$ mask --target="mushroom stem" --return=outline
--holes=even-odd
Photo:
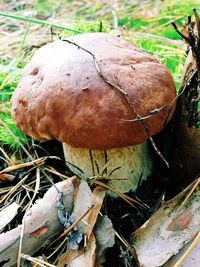
[[[150,153],[147,142],[137,145],[120,148],[114,148],[107,150],[102,151],[100,150],[93,150],[85,148],[75,148],[63,142],[63,146],[66,163],[72,172],[74,173],[82,179],[87,179],[99,175],[100,178],[106,179],[108,185],[115,190],[123,193],[127,192],[131,190],[136,190],[140,179],[145,180],[151,174],[152,168],[152,161]]]

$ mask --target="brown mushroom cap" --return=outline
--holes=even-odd
[[[176,94],[173,80],[168,70],[155,59],[143,53],[134,46],[121,39],[105,33],[90,33],[77,35],[67,39],[79,45],[79,47],[64,41],[57,41],[46,45],[39,49],[24,69],[20,82],[11,99],[11,108],[14,121],[19,128],[26,134],[40,140],[56,139],[72,146],[86,148],[103,150],[112,148],[129,146],[141,143],[149,137],[140,121],[129,121],[137,118],[136,112],[142,117],[146,117],[156,109],[163,108],[144,121],[150,135],[158,133],[162,129],[170,108],[169,121],[174,111],[176,105],[170,106]],[[92,55],[80,47],[88,50],[95,55],[101,72],[104,77],[127,92],[130,100],[136,111],[131,108],[124,95],[105,81],[98,73]]]

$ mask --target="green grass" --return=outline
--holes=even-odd
[[[164,64],[169,70],[173,77],[176,85],[177,90],[177,92],[180,85],[180,80],[182,73],[182,68],[180,69],[180,65],[183,66],[183,65],[185,61],[185,57],[183,53],[179,53],[180,51],[175,46],[165,45],[162,43],[158,41],[154,40],[150,40],[147,42],[148,41],[143,39],[139,39],[137,40],[136,41],[137,45],[145,52],[148,54],[152,55],[158,59],[160,63]]]
[[[110,30],[110,25],[108,25],[108,23],[100,21],[94,21],[96,22],[90,21],[81,20],[81,21],[74,23],[72,23],[72,26],[75,31],[77,31],[77,35],[79,31],[80,32],[85,33],[92,32],[109,32]],[[76,33],[71,31],[65,30],[60,34],[60,38],[63,39],[76,34]]]
[[[9,18],[10,19],[18,20],[23,21],[27,23],[29,23],[38,24],[42,26],[46,26],[54,28],[57,28],[61,30],[66,30],[71,31],[75,33],[80,33],[80,31],[74,29],[68,28],[70,27],[63,26],[53,23],[52,23],[45,21],[37,19],[35,19],[27,17],[17,15],[9,14],[1,12],[0,11],[0,16]]]
[[[179,89],[180,81],[185,61],[184,51],[174,45],[169,43],[165,44],[165,40],[161,41],[157,39],[158,36],[166,39],[173,40],[181,40],[181,38],[174,29],[171,24],[172,20],[176,22],[177,26],[181,28],[186,21],[188,16],[193,15],[192,8],[196,5],[198,8],[200,1],[196,0],[175,0],[166,0],[159,6],[157,6],[157,10],[155,12],[155,5],[152,0],[152,2],[147,4],[146,7],[129,8],[128,16],[127,14],[119,19],[119,25],[124,26],[133,32],[133,34],[136,32],[141,32],[145,35],[146,34],[151,34],[151,36],[148,40],[141,37],[136,38],[135,42],[140,48],[149,53],[157,57],[161,63],[163,63],[169,70],[174,78],[176,84],[177,90]],[[142,12],[145,8],[149,11],[149,15],[144,16]]]
[[[15,136],[20,140],[21,144],[26,145],[27,143],[27,138],[14,124],[10,114],[4,113],[3,112],[0,114],[0,118],[6,125],[7,127],[6,129],[5,127],[0,125],[0,144],[2,144],[2,146],[7,146],[7,150],[9,150],[13,152],[16,152],[20,150],[20,145],[13,136]],[[8,128],[12,133],[13,135],[12,136],[10,133],[7,128]]]
[[[0,118],[12,132],[15,136],[17,136],[22,144],[26,144],[27,140],[27,139],[23,134],[15,125],[11,117],[10,111],[10,107],[9,102],[12,94],[17,85],[21,73],[21,69],[17,67],[13,66],[13,64],[4,65],[1,61],[0,66]],[[3,146],[7,145],[10,150],[13,151],[18,151],[20,148],[20,146],[6,128],[0,123],[0,144]]]

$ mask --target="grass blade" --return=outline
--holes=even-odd
[[[22,16],[15,15],[6,13],[1,13],[0,11],[0,16],[5,17],[12,19],[14,19],[22,21],[29,23],[39,24],[39,25],[52,27],[55,28],[59,28],[57,29],[72,31],[77,33],[81,33],[81,31],[80,31],[63,26],[61,26],[57,24],[51,23],[46,21],[35,19],[30,18]]]

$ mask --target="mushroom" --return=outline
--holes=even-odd
[[[64,40],[55,41],[40,48],[25,67],[19,84],[11,99],[11,109],[14,122],[25,134],[42,141],[56,139],[63,143],[64,153],[67,164],[72,171],[81,178],[89,178],[101,173],[106,180],[109,186],[120,192],[126,192],[137,189],[139,179],[146,179],[151,172],[153,165],[147,141],[149,137],[161,131],[164,126],[172,117],[175,107],[174,101],[176,94],[174,83],[169,71],[155,59],[143,53],[137,48],[120,37],[113,36],[107,33],[90,33],[76,35]]]

